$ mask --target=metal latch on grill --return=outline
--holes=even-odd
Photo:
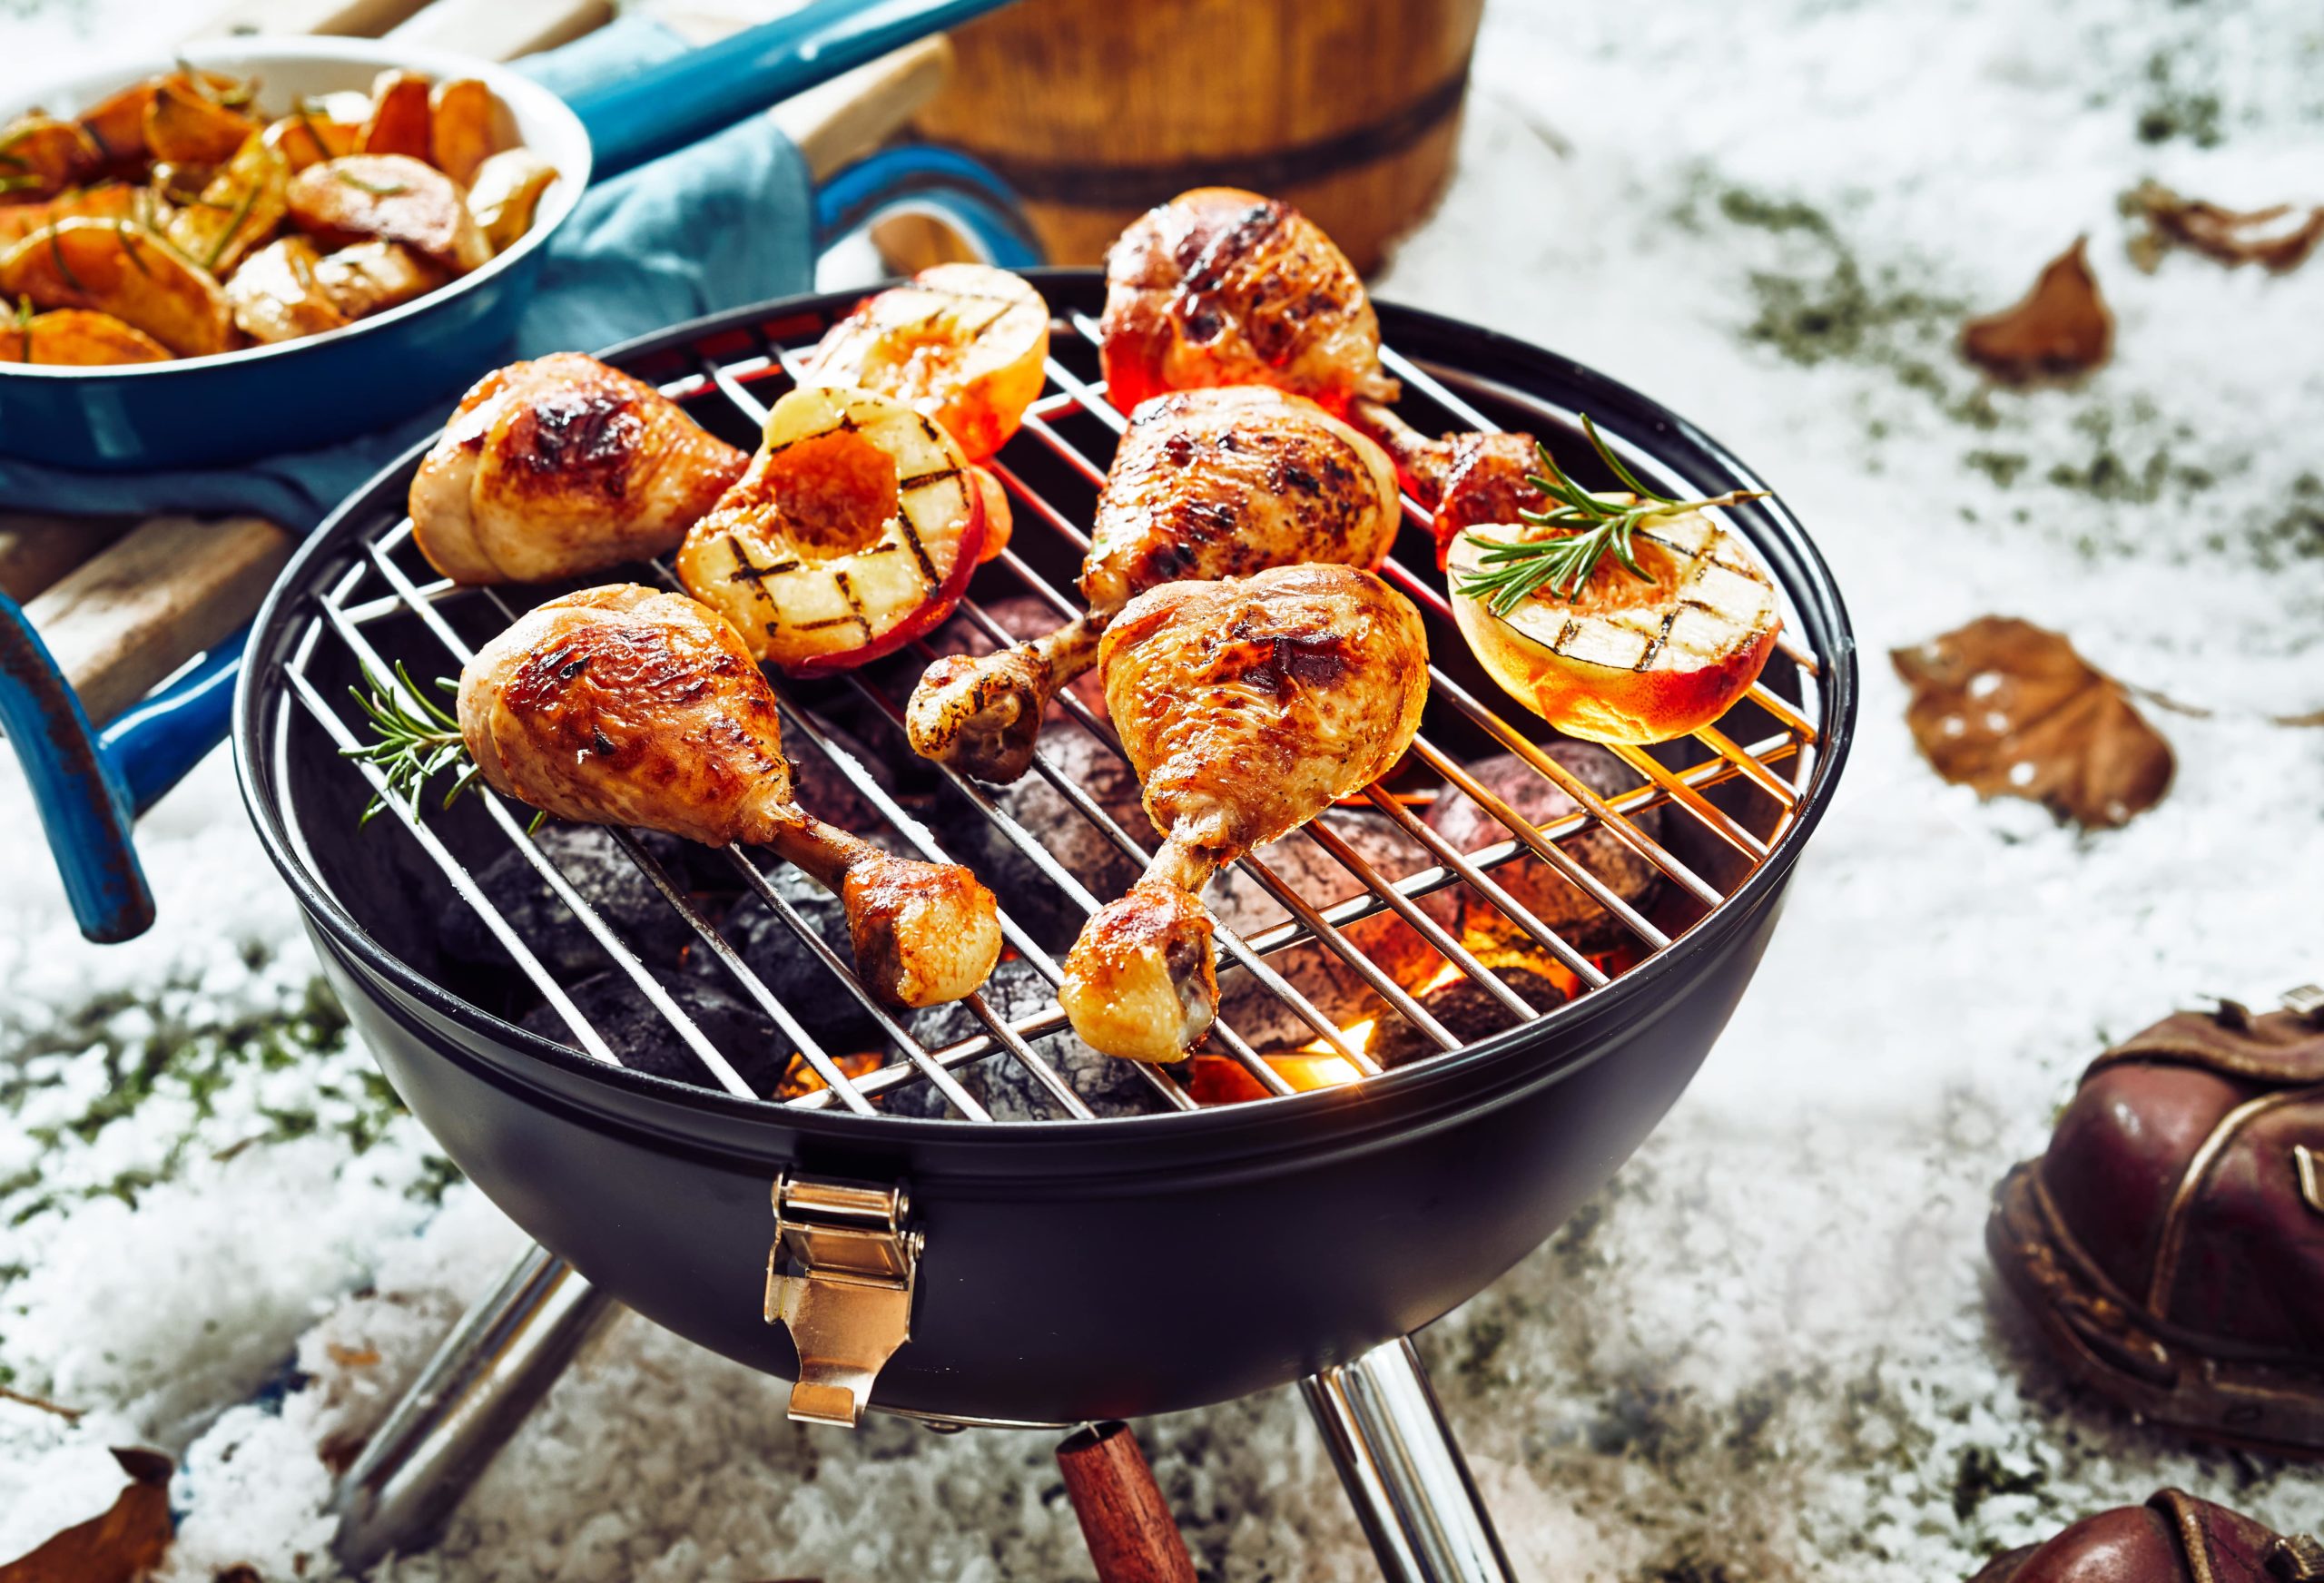
[[[786,1324],[799,1355],[800,1368],[787,1411],[793,1421],[853,1427],[864,1409],[880,1369],[910,1337],[910,1313],[923,1235],[907,1228],[909,1200],[901,1187],[801,1176],[785,1171],[772,1188],[777,1232],[769,1256],[763,1319]]]

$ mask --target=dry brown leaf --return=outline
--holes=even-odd
[[[2050,376],[2075,376],[2103,365],[2111,352],[2112,321],[2086,259],[2086,238],[2078,238],[2071,248],[2046,264],[2027,297],[2005,311],[1970,321],[1965,328],[1961,344],[1965,356],[1996,376],[2015,383]]]
[[[133,1480],[107,1512],[54,1534],[32,1551],[14,1560],[0,1563],[0,1583],[132,1583],[162,1561],[172,1535],[167,1491],[173,1464],[161,1453],[146,1450],[113,1448],[113,1454]]]
[[[2186,246],[2232,267],[2255,261],[2271,271],[2285,272],[2300,265],[2324,240],[2324,205],[2304,210],[2286,202],[2250,211],[2231,211],[2204,201],[2188,199],[2150,180],[2126,196],[2125,208],[2148,222],[2149,229],[2130,240],[2131,259],[2142,270],[2152,271],[2172,245]]]
[[[334,1363],[350,1368],[367,1368],[379,1364],[382,1355],[373,1347],[350,1348],[337,1342],[326,1342],[326,1353]]]
[[[2086,828],[2116,828],[2159,801],[2170,787],[2174,765],[2171,748],[2131,703],[2122,685],[2084,661],[2063,636],[2019,619],[1985,616],[1916,648],[1894,649],[1891,663],[1913,691],[1906,721],[1920,750],[1942,776],[1986,796],[2013,795],[2038,801]]]

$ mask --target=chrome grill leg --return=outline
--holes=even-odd
[[[1302,1381],[1302,1388],[1389,1583],[1509,1583],[1514,1574],[1410,1340],[1400,1339]]]
[[[548,1389],[582,1343],[620,1309],[560,1259],[534,1245],[511,1265],[496,1288],[465,1314],[342,1479],[333,1499],[339,1523],[332,1548],[343,1569],[359,1575],[392,1551],[409,1555],[430,1542],[477,1478]]]
[[[563,1261],[535,1246],[512,1264],[495,1289],[466,1313],[341,1480],[333,1504],[340,1521],[332,1547],[342,1568],[360,1574],[389,1555],[423,1549],[584,1342],[620,1309]],[[1389,1583],[1511,1583],[1513,1573],[1410,1341],[1401,1339],[1302,1381],[1302,1388]]]

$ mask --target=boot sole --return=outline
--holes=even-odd
[[[2033,1315],[2058,1362],[2077,1380],[2149,1421],[2204,1440],[2290,1458],[2324,1458],[2324,1367],[2205,1356],[2162,1332],[2095,1267],[2055,1216],[2038,1182],[2035,1161],[2014,1166],[1997,1187],[1986,1229],[1987,1249],[2008,1285]]]

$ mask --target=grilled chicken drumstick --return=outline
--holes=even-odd
[[[1399,387],[1380,369],[1378,322],[1355,270],[1322,230],[1289,205],[1235,188],[1198,188],[1142,215],[1116,241],[1107,256],[1108,295],[1102,320],[1102,366],[1109,399],[1125,413],[1163,391],[1247,384],[1273,385],[1339,408],[1351,399],[1394,400]]]
[[[1534,437],[1513,431],[1453,432],[1433,439],[1417,431],[1389,408],[1365,398],[1351,404],[1349,418],[1393,457],[1401,481],[1431,513],[1440,570],[1445,565],[1452,544],[1465,528],[1485,524],[1516,522],[1518,511],[1539,509],[1543,501],[1528,476],[1540,470]]]
[[[1078,1036],[1113,1056],[1158,1062],[1181,1059],[1211,1026],[1217,1001],[1211,922],[1196,895],[1218,867],[1285,834],[1388,771],[1413,740],[1428,687],[1425,632],[1416,609],[1374,574],[1339,565],[1279,566],[1240,580],[1167,583],[1135,598],[1110,624],[1101,645],[1108,705],[1128,756],[1142,779],[1144,806],[1166,841],[1131,891],[1092,916],[1066,960],[1059,999]]]
[[[586,590],[538,605],[480,650],[462,670],[457,715],[466,748],[485,780],[498,791],[563,819],[653,828],[712,845],[766,844],[842,898],[859,973],[868,988],[894,1004],[917,1007],[960,998],[979,988],[995,963],[1001,942],[993,895],[965,869],[895,858],[797,808],[773,692],[734,630],[714,612],[684,596],[625,584]]]
[[[1389,553],[1400,518],[1393,469],[1378,446],[1311,402],[1273,388],[1252,386],[1200,390],[1161,397],[1137,408],[1116,456],[1096,512],[1080,584],[1088,612],[1048,635],[981,658],[950,656],[931,666],[906,709],[908,734],[919,752],[993,782],[1014,781],[1028,769],[1048,699],[1095,662],[1107,624],[1134,595],[1172,579],[1226,577],[1300,561],[1376,567]]]
[[[585,355],[560,353],[497,369],[470,389],[413,480],[409,501],[415,541],[432,565],[456,584],[549,581],[668,553],[743,473],[748,457],[707,434],[657,389]]]

